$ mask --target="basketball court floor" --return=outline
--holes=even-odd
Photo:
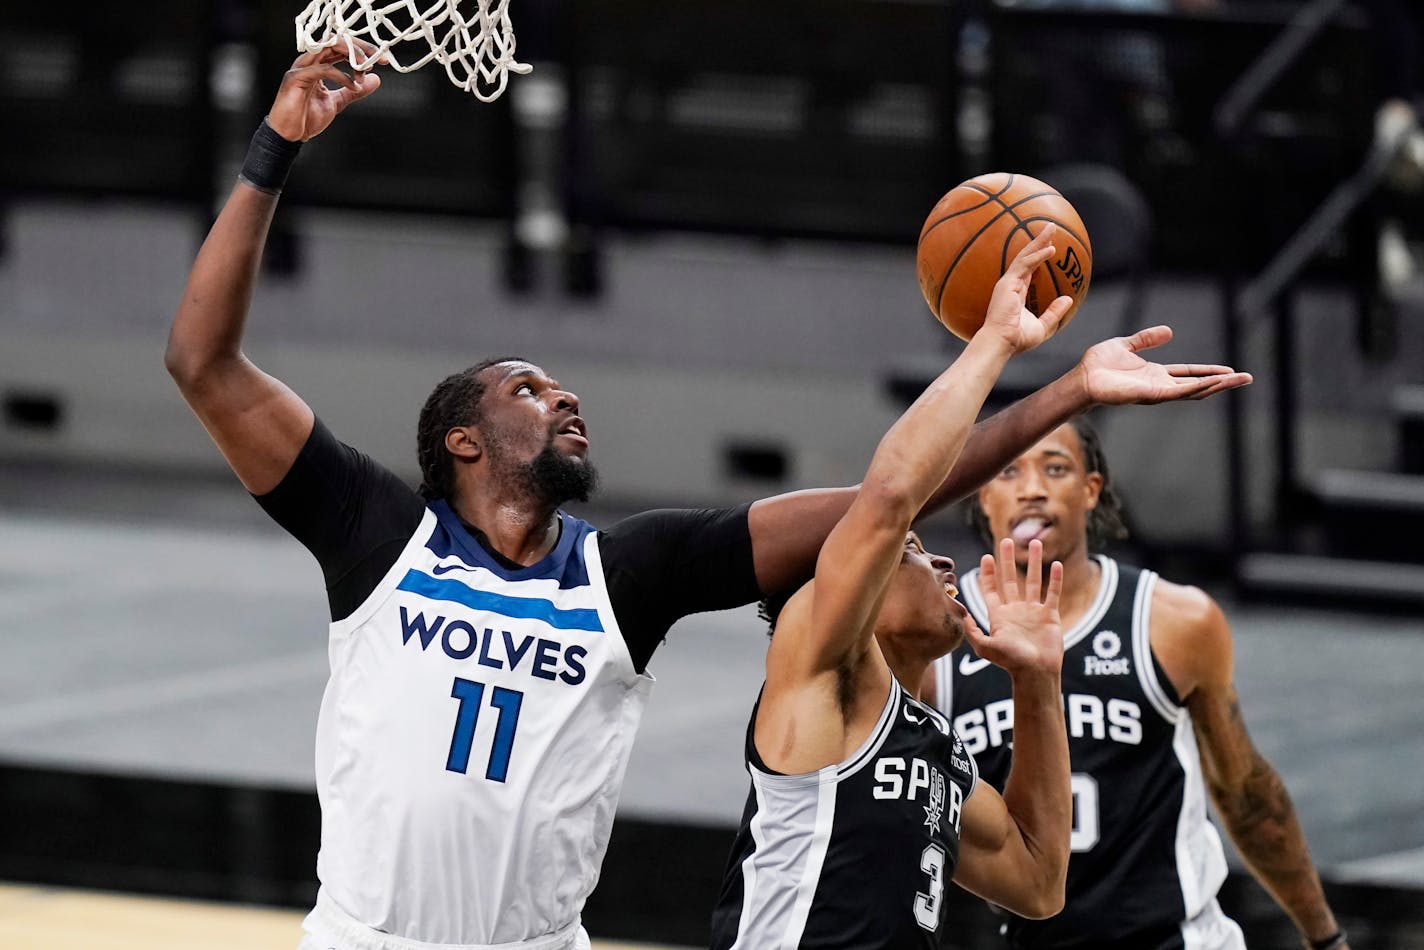
[[[269,950],[295,947],[301,937],[301,912],[186,901],[143,898],[68,889],[0,884],[0,945],[9,950],[190,950],[193,946],[220,946],[227,950]],[[671,950],[653,945],[593,941],[593,950]]]

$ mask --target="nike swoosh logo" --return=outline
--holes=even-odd
[[[456,564],[450,565],[438,565],[433,568],[431,572],[434,576],[439,576],[456,570],[473,572],[475,568],[464,565]]]
[[[913,715],[909,705],[903,706],[903,715],[906,720],[915,725],[922,725],[927,721],[927,717]]]
[[[967,654],[961,657],[959,668],[961,675],[968,676],[972,675],[983,669],[991,664],[989,660],[983,658],[975,657]]]

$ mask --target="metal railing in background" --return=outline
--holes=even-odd
[[[1273,253],[1250,274],[1243,255],[1227,255],[1219,274],[1222,324],[1228,344],[1227,361],[1242,359],[1240,340],[1250,322],[1267,313],[1271,315],[1273,336],[1274,472],[1273,544],[1278,545],[1310,505],[1299,471],[1299,404],[1294,283],[1335,239],[1381,180],[1394,150],[1362,144],[1369,141],[1372,102],[1365,98],[1356,114],[1357,128],[1347,141],[1366,154],[1362,165],[1346,169],[1329,187],[1316,190],[1312,197],[1327,195],[1284,239],[1272,242]],[[1234,198],[1245,201],[1250,178],[1235,172],[1246,164],[1263,114],[1272,97],[1299,69],[1303,60],[1319,47],[1327,32],[1346,23],[1358,30],[1364,25],[1345,0],[1313,0],[1299,7],[1224,94],[1213,111],[1212,122],[1226,172],[1222,177]],[[1230,478],[1228,503],[1233,553],[1239,557],[1257,547],[1247,495],[1250,473],[1247,460],[1248,428],[1243,393],[1235,392],[1228,397],[1228,435]],[[1357,76],[1354,87],[1368,92],[1368,82]],[[1354,259],[1359,260],[1359,246],[1352,246]],[[1360,281],[1373,276],[1356,273]]]

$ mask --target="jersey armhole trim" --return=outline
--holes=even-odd
[[[637,671],[626,639],[619,625],[611,602],[601,558],[600,532],[590,529],[583,540],[585,565],[590,583],[597,598],[599,611],[605,619],[605,634],[613,637],[617,644],[615,648],[624,673],[630,682],[652,684],[655,680],[654,676],[645,669],[641,673]]]
[[[388,571],[364,601],[348,616],[329,625],[330,636],[334,639],[350,636],[367,620],[392,593],[405,575],[408,558],[412,551],[418,549],[426,543],[438,522],[435,514],[427,506],[419,524]]]
[[[1183,708],[1172,703],[1157,677],[1150,646],[1150,630],[1152,597],[1157,579],[1155,572],[1144,569],[1140,574],[1134,601],[1132,630],[1134,658],[1140,685],[1154,708],[1169,723],[1176,724],[1186,712]]]
[[[891,686],[888,697],[879,719],[869,735],[857,750],[841,762],[833,763],[813,772],[789,774],[768,772],[759,768],[746,757],[746,766],[755,779],[771,786],[786,788],[802,787],[827,783],[835,784],[855,774],[868,763],[883,744],[892,727],[902,694],[898,682],[891,676]],[[754,743],[754,725],[753,735],[748,738]]]
[[[844,762],[836,767],[837,779],[843,779],[852,776],[872,760],[883,744],[893,725],[896,711],[899,707],[903,697],[903,690],[892,674],[889,694],[880,718],[870,735],[858,750]]]
[[[965,794],[965,802],[969,799],[977,788],[980,780],[979,768],[975,756],[965,748],[965,755],[971,766],[972,777],[970,785]],[[958,739],[957,732],[953,734]]]

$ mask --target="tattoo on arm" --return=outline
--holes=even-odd
[[[1257,878],[1306,935],[1317,936],[1335,932],[1335,926],[1291,799],[1277,771],[1255,748],[1247,732],[1234,688],[1228,696],[1205,700],[1216,707],[1193,717],[1203,756],[1208,786],[1228,833]]]

